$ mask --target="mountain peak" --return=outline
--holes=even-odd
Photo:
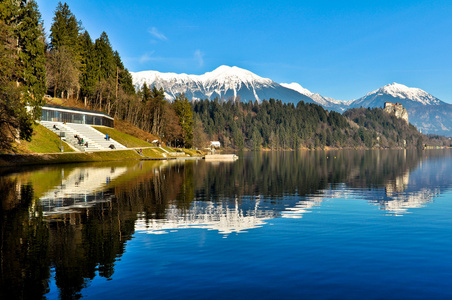
[[[364,97],[357,100],[356,103],[362,104],[363,100],[367,101],[372,98],[372,99],[381,96],[388,96],[399,100],[393,100],[398,102],[405,101],[409,101],[405,104],[410,105],[416,103],[424,105],[438,105],[442,103],[440,100],[426,92],[418,88],[409,87],[399,83],[393,82],[382,87],[374,91],[369,93]]]
[[[247,83],[258,82],[266,84],[271,84],[273,81],[269,79],[261,77],[245,69],[240,68],[236,66],[231,67],[226,65],[221,65],[213,71],[200,75],[200,79],[205,82],[218,81],[223,82],[227,81],[240,82]]]
[[[293,82],[289,84],[287,83],[281,83],[282,86],[296,91],[304,95],[308,96],[312,96],[313,94],[312,92],[307,89],[303,87],[298,83]]]
[[[418,93],[416,94],[422,93],[420,92],[427,93],[417,88],[411,88],[405,85],[394,82],[392,84],[388,84],[378,90],[388,93],[406,93],[404,94],[411,93]]]

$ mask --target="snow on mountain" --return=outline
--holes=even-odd
[[[289,84],[287,83],[281,83],[281,86],[292,89],[298,92],[307,96],[310,96],[314,94],[307,89],[302,87],[300,84],[294,82]]]
[[[221,66],[211,72],[200,75],[194,75],[170,73],[162,73],[155,71],[147,71],[132,73],[133,83],[137,89],[141,89],[144,83],[151,87],[164,88],[167,100],[173,100],[179,93],[185,93],[188,99],[198,100],[203,99],[210,99],[252,101],[259,101],[272,99],[278,99],[285,103],[297,103],[301,101],[308,103],[317,103],[326,109],[341,112],[354,107],[384,107],[385,102],[401,103],[407,109],[411,123],[421,129],[425,133],[434,133],[452,136],[452,105],[446,103],[418,88],[413,88],[397,83],[388,84],[356,100],[344,101],[332,99],[310,91],[297,83],[284,83],[278,84],[270,79],[261,77],[247,70],[236,67]]]
[[[247,70],[241,68],[222,65],[213,71],[200,75],[193,75],[169,73],[162,73],[155,71],[131,72],[134,84],[137,89],[141,89],[145,82],[149,87],[154,86],[165,89],[167,100],[173,100],[178,94],[183,93],[190,99],[196,100],[203,99],[212,99],[217,98],[225,100],[229,99],[247,101],[260,101],[272,98],[295,103],[302,100],[306,102],[314,102],[311,98],[295,91],[282,86],[270,79],[261,77]]]
[[[281,86],[294,90],[310,98],[315,102],[320,105],[328,109],[335,110],[341,112],[345,111],[348,107],[353,101],[346,101],[336,100],[332,98],[323,96],[318,93],[313,93],[299,84],[297,83],[291,83],[289,84],[285,83],[281,83]]]
[[[404,85],[396,83],[392,83],[387,85],[367,94],[367,95],[361,98],[354,101],[351,106],[356,107],[362,106],[363,107],[382,107],[386,101],[391,102],[398,102],[408,108],[409,107],[420,105],[439,105],[446,104],[437,98],[418,88],[414,88],[408,87]]]
[[[399,103],[403,105],[407,110],[410,122],[424,133],[433,133],[448,136],[452,136],[452,105],[446,103],[426,92],[418,88],[413,88],[397,83],[392,83],[378,89],[359,99],[353,101],[350,107],[383,107],[385,102]]]
[[[422,90],[418,88],[411,88],[404,85],[400,84],[394,82],[383,87],[369,94],[375,93],[380,94],[387,94],[392,96],[395,98],[409,99],[410,100],[422,103],[424,105],[438,105],[441,101],[433,96]]]

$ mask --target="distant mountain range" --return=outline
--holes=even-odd
[[[361,107],[383,107],[385,102],[401,103],[408,110],[409,121],[424,133],[433,133],[452,137],[452,105],[448,104],[418,88],[412,88],[396,83],[389,84],[374,91],[356,100],[344,101],[337,100],[323,96],[317,93],[313,93],[296,83],[277,83],[270,79],[261,77],[247,70],[237,67],[221,66],[211,72],[200,75],[193,75],[170,73],[162,73],[155,71],[132,72],[133,83],[137,89],[141,89],[144,83],[151,87],[163,88],[166,94],[166,98],[171,101],[180,93],[185,93],[188,99],[196,100],[205,99],[212,100],[216,98],[223,100],[260,101],[271,98],[280,100],[286,103],[297,103],[301,101],[318,104],[329,110],[342,112],[350,108]]]

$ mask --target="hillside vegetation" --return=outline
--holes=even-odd
[[[218,140],[226,147],[241,149],[245,148],[257,150],[262,148],[277,149],[319,148],[324,149],[329,147],[340,148],[368,148],[423,147],[423,143],[427,143],[431,140],[417,131],[415,127],[378,108],[371,109],[359,108],[348,111],[342,115],[333,111],[327,111],[318,105],[299,102],[296,106],[292,104],[285,104],[278,100],[269,99],[270,101],[242,103],[238,102],[200,101],[193,104],[195,120],[195,132],[204,133],[204,139]],[[202,134],[196,134],[194,144],[201,143]],[[449,143],[445,138],[441,143]],[[196,126],[201,126],[201,130]]]

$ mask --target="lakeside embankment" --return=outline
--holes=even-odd
[[[93,152],[81,152],[59,153],[53,153],[13,154],[0,154],[0,167],[5,167],[29,165],[53,164],[87,162],[111,161],[130,160],[158,160],[188,157],[200,157],[204,156],[198,151],[184,149],[184,152],[165,153],[159,148],[149,147],[151,148],[141,148],[141,156],[139,152],[139,149],[135,148],[123,150],[97,151]]]

